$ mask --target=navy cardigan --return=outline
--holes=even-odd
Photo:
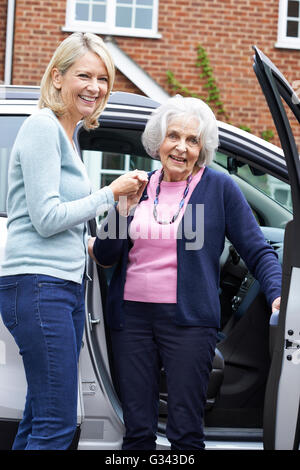
[[[224,248],[225,236],[229,239],[245,262],[250,271],[258,281],[270,305],[276,297],[281,296],[281,267],[274,249],[266,242],[247,202],[236,183],[227,175],[206,167],[200,181],[194,190],[189,200],[189,205],[192,210],[188,216],[187,209],[178,228],[183,237],[177,239],[177,290],[176,323],[180,325],[218,327],[220,323],[220,310],[219,293],[220,257]],[[113,208],[94,243],[94,255],[102,266],[109,266],[117,263],[109,286],[106,309],[108,324],[115,329],[123,329],[125,320],[123,295],[129,251],[132,245],[128,235],[128,227],[133,217],[123,218]],[[204,206],[204,225],[199,228],[204,233],[204,244],[197,249],[187,249],[187,243],[192,243],[191,235],[196,229],[196,220],[199,225],[199,214],[196,207],[200,204]],[[139,204],[148,197],[146,188]]]

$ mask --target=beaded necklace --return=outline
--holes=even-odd
[[[187,181],[187,183],[185,189],[183,193],[183,196],[179,204],[178,210],[176,212],[172,217],[170,221],[168,221],[158,220],[157,207],[159,201],[158,197],[160,192],[161,186],[161,182],[163,179],[164,175],[164,171],[162,169],[159,179],[158,184],[156,190],[156,196],[154,201],[153,214],[154,218],[156,222],[162,225],[173,224],[178,217],[180,212],[184,204],[184,201],[189,191],[189,186],[192,179],[192,174],[188,176]]]

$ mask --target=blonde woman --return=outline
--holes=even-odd
[[[15,141],[10,160],[8,200],[8,237],[0,281],[0,310],[4,323],[13,335],[22,355],[28,386],[24,414],[12,449],[67,449],[71,444],[76,427],[77,397],[77,364],[84,325],[84,281],[87,247],[86,221],[113,204],[122,195],[134,195],[143,189],[145,179],[142,172],[132,172],[117,179],[107,187],[90,194],[90,185],[84,166],[77,152],[72,139],[76,124],[83,119],[84,126],[88,129],[97,128],[99,115],[105,106],[114,82],[114,64],[102,40],[94,34],[74,33],[62,42],[55,52],[45,72],[41,85],[40,109],[25,121]]]

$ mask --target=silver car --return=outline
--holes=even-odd
[[[258,284],[232,245],[227,240],[220,262],[221,275],[220,279],[221,327],[208,390],[205,417],[206,449],[299,449],[300,340],[300,250],[299,245],[300,221],[300,167],[298,150],[289,124],[286,109],[300,125],[300,107],[298,98],[280,72],[259,50],[255,47],[254,68],[273,117],[283,149],[235,127],[219,122],[220,145],[212,166],[219,171],[228,173],[239,185],[250,205],[268,242],[274,247],[283,266],[283,278],[281,311],[272,315]],[[82,450],[120,450],[124,429],[121,405],[114,386],[114,375],[111,366],[110,340],[105,318],[105,301],[111,270],[103,270],[89,259],[89,277],[86,288],[86,320],[79,365],[78,412],[78,429],[71,448]],[[109,183],[118,175],[135,167],[149,171],[159,167],[159,162],[150,159],[143,149],[140,137],[149,115],[160,104],[142,96],[115,91],[111,96],[107,106],[100,119],[100,128],[87,132],[79,123],[75,135],[77,146],[88,172],[94,190]],[[6,210],[7,174],[10,151],[19,128],[26,117],[35,111],[39,92],[37,87],[0,86],[0,265],[6,238]],[[22,362],[14,341],[0,320],[0,450],[10,449],[24,407],[26,384]],[[161,374],[160,406],[157,449],[170,449],[165,433],[168,410],[168,396],[163,368]],[[89,222],[90,235],[95,235],[100,219]]]

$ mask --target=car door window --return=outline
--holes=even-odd
[[[247,164],[242,164],[241,166],[237,165],[236,170],[237,176],[275,201],[289,211],[292,212],[292,202],[290,185],[269,174],[257,171],[256,171]],[[220,152],[216,153],[215,161],[226,169],[228,156]]]
[[[0,153],[0,213],[5,213],[6,211],[7,184],[7,175],[8,171],[9,159],[12,147],[18,131],[26,116],[14,116],[4,115],[0,117],[1,140]]]

